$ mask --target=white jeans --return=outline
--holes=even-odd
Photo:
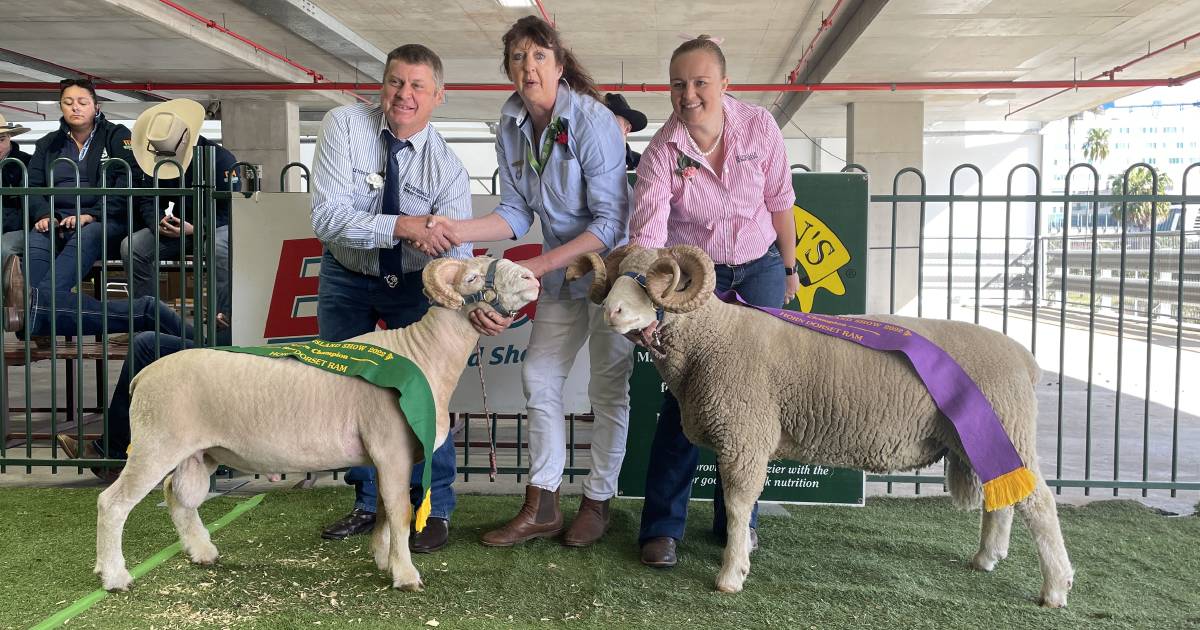
[[[575,358],[585,340],[589,342],[591,368],[590,372],[589,397],[595,418],[590,449],[592,462],[591,472],[583,484],[585,496],[594,500],[606,500],[616,495],[618,477],[624,456],[629,414],[629,380],[633,367],[633,344],[605,324],[601,307],[585,299],[550,299],[542,296],[538,302],[523,369],[523,384],[527,402],[529,423],[530,484],[551,491],[556,491],[561,484],[566,458],[566,422],[563,410],[563,392],[565,383]]]

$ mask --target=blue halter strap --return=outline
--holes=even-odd
[[[485,275],[484,284],[481,290],[469,295],[464,296],[464,305],[480,302],[487,304],[498,312],[509,317],[513,316],[514,312],[504,309],[500,304],[498,292],[495,289],[495,278],[497,266],[501,259],[494,259],[488,267]]]

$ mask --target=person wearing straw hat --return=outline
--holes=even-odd
[[[20,253],[24,246],[23,197],[15,195],[0,196],[0,206],[4,214],[1,219],[3,235],[0,239],[0,260],[6,259],[8,255]],[[16,159],[28,168],[32,155],[21,150],[20,146],[11,138],[29,131],[28,127],[6,121],[3,115],[0,115],[0,162],[6,159]],[[5,188],[20,187],[24,185],[23,169],[13,161],[0,165],[0,184]]]
[[[136,119],[132,131],[132,151],[137,164],[146,174],[146,184],[151,187],[157,174],[159,188],[186,188],[194,185],[196,173],[191,167],[196,147],[215,147],[215,191],[240,190],[235,164],[237,160],[234,154],[199,134],[206,114],[204,107],[191,99],[175,99],[151,106]],[[158,281],[155,272],[155,231],[158,232],[158,260],[179,260],[185,243],[189,251],[194,251],[194,227],[189,218],[195,215],[188,198],[165,198],[143,197],[140,202],[140,218],[134,222],[142,227],[122,241],[120,250],[130,275],[132,293],[136,296],[153,295]],[[218,199],[216,203],[214,224],[216,287],[219,312],[230,316],[228,248],[231,199]],[[172,201],[175,207],[170,215],[165,212]]]

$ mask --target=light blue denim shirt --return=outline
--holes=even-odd
[[[602,254],[624,242],[632,197],[625,170],[625,141],[613,114],[594,98],[576,93],[564,82],[560,82],[551,120],[561,118],[566,124],[566,145],[554,144],[541,176],[528,163],[527,154],[533,142],[533,123],[519,96],[514,93],[502,107],[496,144],[500,181],[500,204],[494,211],[506,221],[517,238],[526,234],[537,215],[541,221],[545,249],[552,249],[570,241],[586,231],[595,235],[606,247]],[[541,280],[544,294],[553,298],[586,298],[591,281],[591,274],[571,283],[564,292],[565,270],[560,269],[546,274]],[[535,151],[542,147],[539,137]]]

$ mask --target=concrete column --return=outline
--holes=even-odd
[[[923,168],[923,102],[888,103],[878,102],[860,102],[847,104],[847,162],[861,164],[869,173],[869,195],[891,194],[896,173],[906,167]],[[886,313],[890,310],[892,204],[871,204],[868,214],[868,241],[869,251],[867,312],[872,313]],[[895,309],[898,314],[916,315],[917,275],[917,251],[920,210],[919,203],[906,203],[897,205],[895,273]],[[918,194],[920,190],[918,179],[912,175],[904,175],[896,192],[900,194]]]
[[[262,165],[263,181],[260,188],[265,192],[279,192],[279,174],[286,164],[300,160],[299,108],[297,103],[280,100],[221,100],[222,144],[240,161]],[[289,171],[287,191],[296,192],[303,190],[300,177],[300,169],[294,168]]]

